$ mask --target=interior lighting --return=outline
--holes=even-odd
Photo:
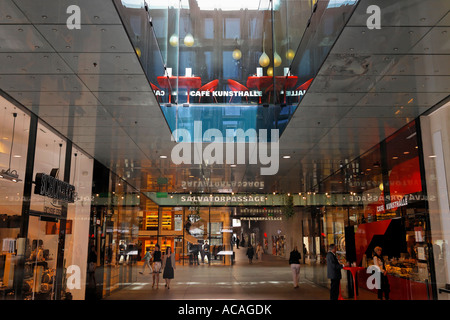
[[[276,51],[274,54],[274,66],[277,67],[281,65],[282,64],[282,60],[278,53]]]
[[[265,53],[265,50],[260,57],[259,59],[259,63],[261,67],[266,67],[270,64],[270,60],[269,56]]]
[[[170,37],[169,42],[172,47],[176,47],[178,44],[178,36],[175,34],[174,34]]]
[[[17,183],[17,182],[22,181],[19,177],[19,176],[16,170],[11,170],[11,161],[13,149],[14,141],[15,127],[15,123],[17,115],[17,113],[13,113],[14,120],[13,124],[13,128],[11,146],[10,154],[9,159],[9,165],[7,170],[3,169],[1,170],[0,174],[0,178],[1,178]]]
[[[184,40],[184,44],[189,47],[192,47],[194,44],[194,38],[192,34],[190,33],[189,33],[185,36]]]
[[[270,59],[268,55],[266,54],[265,49],[265,32],[263,35],[263,52],[260,57],[259,59],[259,63],[261,67],[265,67],[269,66],[270,62]]]
[[[295,54],[294,50],[290,49],[288,49],[286,53],[286,58],[289,60],[293,60],[295,56]]]
[[[242,56],[242,54],[241,50],[240,50],[237,48],[233,51],[232,56],[234,60],[240,60]]]

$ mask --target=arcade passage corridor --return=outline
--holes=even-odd
[[[110,296],[105,300],[177,300],[181,299],[194,300],[229,300],[329,300],[329,289],[307,279],[311,276],[311,267],[301,265],[299,288],[294,290],[291,270],[286,259],[270,255],[264,253],[262,262],[254,259],[252,264],[249,264],[246,254],[247,248],[240,247],[239,250],[235,248],[236,256],[236,263],[231,266],[201,264],[194,266],[176,266],[175,276],[170,285],[170,289],[165,288],[164,281],[161,277],[159,289],[152,288],[152,278],[147,268],[144,275],[138,274],[136,282],[128,285]],[[361,290],[358,299],[371,300],[376,300],[376,294]]]

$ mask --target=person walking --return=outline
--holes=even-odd
[[[294,288],[298,288],[299,277],[300,271],[300,262],[301,256],[297,248],[297,246],[295,246],[293,250],[290,253],[289,263],[292,271]]]
[[[167,247],[166,250],[163,260],[162,269],[163,267],[163,280],[164,278],[166,283],[165,285],[169,290],[170,288],[170,282],[174,277],[174,269],[176,268],[175,261],[175,254],[172,252],[171,247]]]
[[[252,260],[254,255],[254,250],[252,245],[250,244],[249,244],[246,254],[249,260],[249,264],[252,264]]]
[[[383,295],[384,293],[385,300],[389,300],[390,287],[389,282],[387,276],[387,272],[385,268],[385,262],[381,254],[382,254],[382,248],[378,246],[374,248],[373,257],[373,261],[375,266],[377,266],[380,270],[380,288],[378,288],[378,299],[382,300],[383,299]]]
[[[240,239],[238,238],[237,237],[236,242],[237,249],[239,249],[239,247]]]
[[[338,300],[340,291],[341,270],[344,265],[340,264],[336,256],[337,249],[335,244],[331,244],[329,248],[329,252],[328,252],[326,257],[327,267],[327,276],[331,281],[330,296],[330,300]]]
[[[257,260],[262,261],[263,251],[262,247],[260,243],[258,243],[256,250],[256,256]]]
[[[152,288],[154,288],[156,282],[156,287],[158,290],[159,284],[159,274],[161,270],[161,264],[162,260],[161,259],[161,254],[160,247],[157,243],[155,246],[155,248],[152,254],[153,258],[153,281]]]
[[[92,280],[92,282],[95,289],[96,286],[96,278],[95,274],[97,263],[97,253],[93,244],[91,247],[91,251],[88,256],[88,267],[89,281],[90,284]]]
[[[145,270],[145,269],[148,265],[149,270],[150,268],[150,273],[152,273],[152,268],[150,262],[152,256],[150,252],[150,248],[148,246],[146,249],[146,254],[144,256],[144,262],[142,272],[138,272],[141,274],[143,274]]]

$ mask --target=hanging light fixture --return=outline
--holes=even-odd
[[[194,44],[194,38],[192,34],[190,33],[186,34],[186,35],[184,39],[184,44],[189,47],[192,47]]]
[[[0,178],[2,178],[16,183],[23,180],[20,179],[16,170],[11,170],[11,161],[13,148],[14,140],[15,126],[15,122],[17,115],[17,113],[13,113],[14,120],[13,125],[13,129],[11,145],[11,149],[9,159],[9,165],[7,170],[2,169],[0,173]]]
[[[193,35],[189,32],[188,31],[185,37],[184,38],[184,44],[188,47],[192,47],[194,44],[194,39]],[[190,13],[189,15],[186,23],[189,24],[190,24]],[[187,29],[185,24],[185,32],[186,30]],[[189,28],[190,29],[191,29],[190,25]]]
[[[274,54],[274,66],[277,67],[281,65],[282,61],[282,60],[278,53],[276,51]]]
[[[169,42],[172,47],[176,47],[178,44],[178,36],[175,34],[174,34],[169,38]]]
[[[262,67],[266,67],[270,64],[270,60],[269,56],[265,53],[265,34],[264,32],[263,39],[263,52],[259,59],[259,63],[261,66]]]
[[[238,60],[240,60],[242,56],[242,54],[241,49],[240,51],[237,47],[233,52],[232,55],[233,59]]]
[[[235,38],[236,45],[235,48],[232,53],[232,56],[234,60],[240,60],[242,56],[242,52],[241,51],[238,47],[239,43],[238,44],[238,40],[239,39]]]
[[[289,60],[293,60],[295,56],[295,54],[294,50],[290,49],[288,49],[286,53],[286,58]]]

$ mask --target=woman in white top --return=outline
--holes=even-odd
[[[380,270],[380,278],[381,286],[378,290],[378,299],[382,300],[383,296],[383,292],[384,293],[385,299],[389,301],[389,296],[390,288],[387,276],[387,271],[386,271],[384,259],[382,257],[382,248],[378,246],[374,248],[373,261],[375,266],[376,265]]]

